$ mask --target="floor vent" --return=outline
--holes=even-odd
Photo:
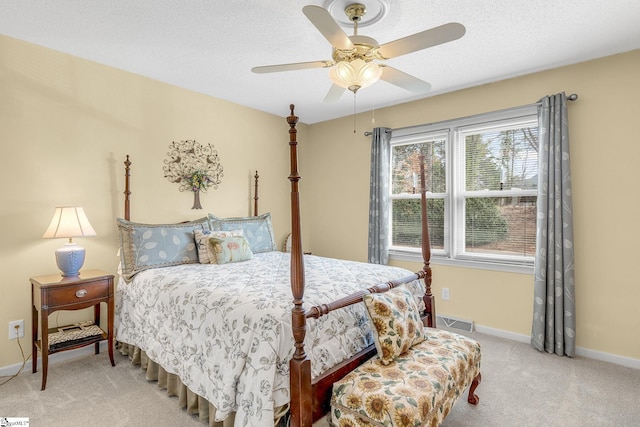
[[[469,332],[472,332],[474,328],[474,324],[473,321],[460,319],[448,316],[443,316],[437,315],[437,326],[441,327],[442,326],[461,330]]]

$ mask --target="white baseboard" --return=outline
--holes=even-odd
[[[76,349],[56,353],[49,355],[49,366],[56,363],[87,355],[94,354],[95,350],[94,345],[87,346]],[[22,366],[22,362],[17,364],[9,365],[4,367],[0,367],[0,376],[11,376],[16,374]],[[32,363],[33,359],[29,358],[25,365],[23,372],[30,372],[32,368]],[[100,341],[100,352],[108,352],[107,341]],[[40,374],[42,367],[42,362],[41,355],[39,352],[38,357],[38,371]]]
[[[478,332],[502,338],[508,339],[519,342],[526,343],[530,343],[530,336],[516,333],[508,331],[497,329],[485,326],[476,324],[475,328]]]
[[[631,368],[640,369],[640,360],[628,357],[607,353],[589,349],[576,347],[576,355],[619,365]]]
[[[576,355],[583,357],[606,362],[636,369],[640,369],[640,360],[632,358],[585,348],[577,347],[576,350]],[[477,332],[525,343],[530,343],[531,338],[530,336],[492,328],[475,324]]]

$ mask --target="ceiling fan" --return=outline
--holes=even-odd
[[[262,66],[252,68],[253,73],[267,73],[314,68],[331,68],[330,75],[333,84],[325,98],[324,102],[337,102],[346,88],[355,94],[359,89],[369,86],[380,79],[404,89],[417,93],[426,93],[432,85],[424,81],[385,64],[385,60],[459,39],[465,34],[465,27],[458,23],[449,23],[380,45],[376,40],[368,36],[358,35],[358,24],[366,13],[366,6],[357,2],[345,6],[345,13],[354,26],[354,35],[348,36],[333,18],[328,10],[318,6],[308,5],[303,7],[303,13],[320,32],[333,46],[332,59],[316,61]]]

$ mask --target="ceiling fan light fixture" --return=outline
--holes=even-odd
[[[372,85],[380,79],[408,91],[423,94],[430,90],[431,84],[385,64],[386,60],[453,41],[462,37],[467,30],[461,23],[451,22],[398,39],[380,45],[374,38],[358,34],[358,27],[374,22],[386,14],[389,0],[361,0],[357,3],[351,3],[355,0],[325,0],[325,8],[314,5],[307,5],[302,8],[303,13],[332,46],[332,59],[328,60],[282,64],[255,67],[251,70],[256,73],[265,73],[312,68],[330,68],[329,75],[333,83],[325,98],[325,102],[336,102],[347,88],[355,94],[359,89]],[[341,27],[339,22],[349,26],[353,25],[353,35],[348,36]],[[342,10],[348,21],[332,16],[332,12]],[[367,18],[374,15],[373,20]],[[376,12],[371,15],[369,11]]]
[[[372,61],[367,62],[360,58],[349,61],[344,61],[338,62],[335,66],[330,69],[330,79],[337,85],[356,93],[359,89],[367,87],[379,80],[382,74],[382,68],[376,62]]]

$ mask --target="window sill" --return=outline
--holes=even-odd
[[[431,264],[445,265],[466,268],[471,268],[514,273],[534,275],[534,265],[518,265],[487,261],[483,261],[456,259],[452,259],[443,255],[432,254],[430,261]],[[420,253],[408,251],[390,250],[389,255],[390,259],[394,260],[420,263],[424,262]]]

